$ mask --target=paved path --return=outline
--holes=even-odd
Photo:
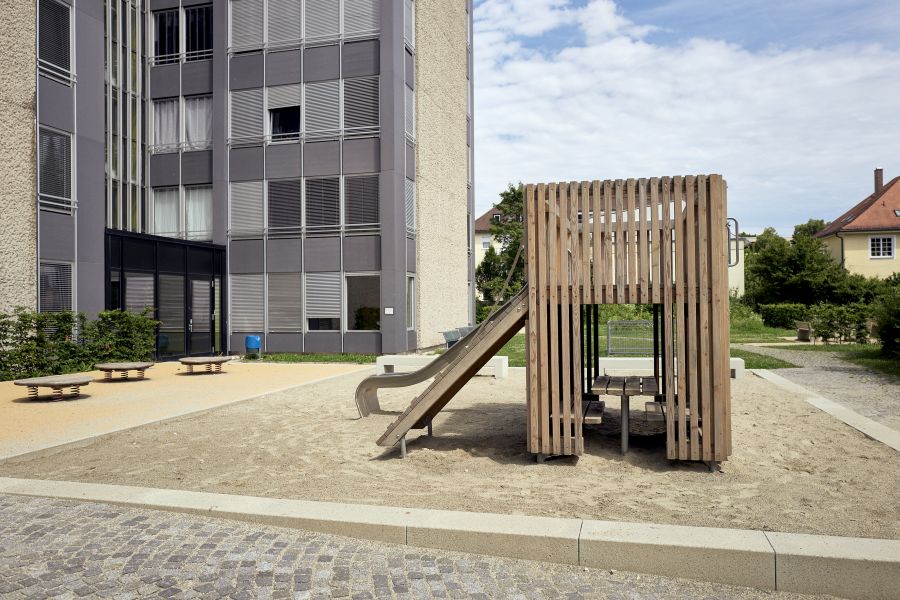
[[[900,432],[900,384],[894,379],[841,359],[838,352],[792,350],[788,347],[768,347],[735,343],[735,347],[785,360],[799,366],[800,368],[777,369],[778,374],[795,383],[815,392],[860,414],[895,430]]]
[[[0,495],[0,596],[6,599],[59,597],[170,598],[315,598],[483,598],[540,599],[579,598],[654,599],[771,598],[782,600],[808,597],[650,576],[437,551],[417,551],[410,548],[271,527],[258,526],[196,516],[120,508],[101,504]]]

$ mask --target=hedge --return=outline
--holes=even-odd
[[[138,314],[118,310],[100,312],[96,320],[88,320],[84,314],[67,311],[55,313],[43,313],[18,308],[13,314],[0,313],[0,380],[7,380],[91,370],[95,363],[110,361],[140,361],[152,359],[155,349],[156,327],[158,322],[146,316],[149,311]]]
[[[762,317],[764,324],[770,327],[784,328],[789,329],[794,328],[797,321],[806,321],[808,317],[809,308],[803,304],[793,303],[778,303],[774,304],[762,304],[758,306],[758,311]]]
[[[868,321],[872,311],[870,307],[862,303],[856,303],[845,305],[838,305],[821,303],[809,308],[809,320],[812,327],[814,336],[826,343],[834,341],[841,343],[855,342],[864,344],[868,343],[869,337]]]

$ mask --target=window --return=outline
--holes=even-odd
[[[893,212],[896,217],[900,217],[900,209],[895,209]]]
[[[39,204],[40,208],[63,212],[71,212],[74,205],[71,196],[71,135],[57,131],[41,128],[39,132]]]
[[[492,217],[492,221],[495,223],[500,223],[501,221],[501,215],[499,214],[493,214]]]
[[[264,308],[264,274],[234,274],[230,276],[231,288],[231,327],[233,332],[252,333],[263,333],[265,321]]]
[[[341,274],[336,272],[327,272],[323,273],[306,273],[306,307],[307,327],[308,331],[335,331],[340,330],[341,298]]]
[[[73,309],[72,296],[72,265],[67,263],[57,263],[41,262],[39,270],[39,312],[56,312],[69,311]]]
[[[184,99],[185,117],[185,144],[187,150],[209,149],[212,139],[212,97],[208,96],[202,97],[188,97]]]
[[[231,0],[231,44],[234,49],[243,50],[260,47],[263,43],[263,0]]]
[[[415,203],[416,199],[415,184],[414,180],[406,179],[405,182],[405,216],[407,232],[414,233],[416,228],[416,208]]]
[[[179,144],[179,99],[169,99],[167,100],[158,100],[153,102],[153,151],[158,152],[172,152],[177,151]]]
[[[895,252],[895,236],[873,236],[869,238],[870,244],[870,258],[894,258]]]
[[[233,236],[262,234],[264,226],[263,197],[263,181],[249,181],[231,183],[230,230]]]
[[[178,9],[159,11],[153,13],[154,35],[154,64],[170,64],[179,62],[179,26]]]
[[[125,272],[125,310],[139,314],[144,312],[148,308],[152,309],[155,307],[154,296],[155,290],[154,275],[147,273]],[[152,310],[149,315],[153,316]]]
[[[415,309],[416,305],[415,300],[415,277],[412,275],[407,275],[406,284],[406,327],[409,331],[415,328]]]
[[[367,78],[351,79],[344,80],[344,128],[347,133],[370,133],[379,127],[379,80],[376,76]]]
[[[302,302],[301,273],[269,273],[268,278],[268,330],[272,332],[302,332],[302,321],[301,308]]]
[[[301,180],[277,180],[268,182],[268,224],[270,229],[300,228],[301,224]]]
[[[415,5],[414,0],[404,0],[404,42],[411,48],[415,48]]]
[[[379,0],[344,0],[343,4],[344,8],[344,32],[348,35],[372,33],[379,30],[380,24]]]
[[[153,228],[151,233],[168,237],[176,237],[180,235],[181,229],[179,214],[180,214],[179,188],[161,188],[152,190],[151,216]]]
[[[376,224],[380,222],[379,211],[379,178],[377,175],[345,177],[345,222],[349,225]]]
[[[405,132],[408,138],[414,140],[416,135],[415,124],[415,91],[408,86],[405,86]]]
[[[482,240],[482,247],[483,249],[487,249],[491,247],[491,243],[490,239],[486,239]]]
[[[185,208],[186,238],[194,240],[212,240],[212,220],[213,202],[211,185],[185,187]]]
[[[268,42],[270,46],[282,44],[287,45],[296,44],[302,38],[301,19],[301,0],[268,0]]]
[[[380,330],[380,275],[346,275],[346,317],[347,329],[357,331]]]
[[[306,227],[314,227],[337,226],[340,222],[340,187],[338,178],[325,178],[321,179],[306,179]]]
[[[252,89],[231,92],[231,137],[233,141],[244,142],[260,141],[263,136],[263,89]]]
[[[340,85],[338,80],[311,83],[305,84],[305,118],[304,131],[309,134],[327,135],[337,133],[340,127],[339,102]]]
[[[305,27],[307,40],[318,40],[338,37],[340,32],[340,3],[336,0],[305,0]]]
[[[271,141],[290,140],[296,140],[300,138],[301,124],[301,85],[293,85],[275,86],[267,88],[268,101]]]
[[[71,72],[70,11],[69,7],[55,0],[40,0],[38,9],[39,13],[38,34],[39,41],[38,48],[38,57],[39,73],[65,84],[71,84],[72,79]]]
[[[212,57],[213,42],[212,25],[212,5],[184,8],[185,26],[185,60],[189,61],[207,59]]]

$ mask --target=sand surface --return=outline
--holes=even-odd
[[[12,459],[0,464],[0,476],[69,480],[279,497],[519,514],[560,516],[900,539],[900,454],[752,374],[733,382],[734,454],[719,473],[709,473],[703,464],[670,462],[666,459],[661,424],[644,421],[641,402],[633,402],[631,452],[623,459],[618,452],[618,417],[615,402],[611,400],[604,425],[586,433],[586,454],[579,459],[562,458],[539,465],[525,451],[525,370],[512,369],[508,380],[475,377],[434,421],[435,436],[410,439],[408,460],[399,460],[397,450],[376,447],[375,440],[421,387],[385,391],[381,400],[386,413],[359,420],[351,398],[361,375],[357,373],[200,414],[113,434],[91,445],[30,459]]]

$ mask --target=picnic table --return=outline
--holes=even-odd
[[[232,356],[207,356],[203,357],[186,357],[179,359],[180,363],[186,366],[188,370],[188,374],[194,374],[194,366],[205,366],[206,373],[221,373],[222,365],[223,364],[232,360]]]
[[[129,377],[129,372],[133,370],[137,372],[137,379],[142,380],[145,376],[145,370],[153,366],[153,362],[110,362],[106,363],[99,363],[95,365],[95,369],[104,372],[104,381],[112,381],[113,373],[118,372],[121,374],[121,380],[127,380]]]
[[[54,401],[64,400],[64,397],[63,388],[71,388],[71,393],[70,398],[74,398],[80,396],[80,387],[87,385],[93,381],[92,375],[78,374],[70,374],[66,375],[56,375],[30,378],[13,381],[14,385],[27,387],[29,399],[38,399],[38,388],[45,387],[52,388],[53,394]]]
[[[591,389],[592,393],[599,395],[615,395],[621,397],[621,454],[627,454],[629,442],[630,400],[631,396],[657,396],[659,392],[658,382],[654,376],[605,376],[596,377]]]

